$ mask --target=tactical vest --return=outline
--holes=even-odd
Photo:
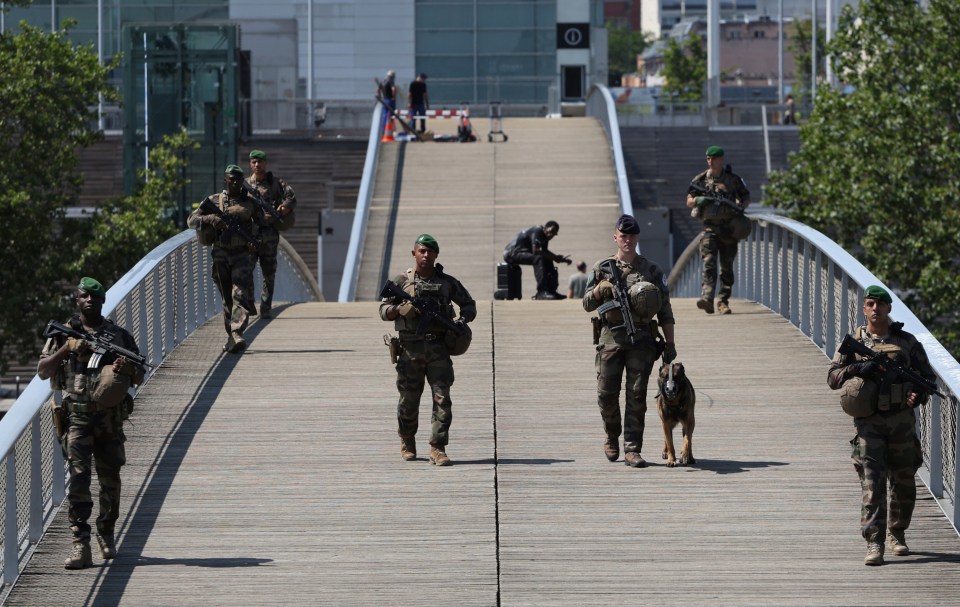
[[[123,401],[131,384],[130,376],[112,373],[113,356],[104,355],[96,367],[89,366],[93,353],[88,349],[81,354],[71,353],[50,379],[51,389],[62,391],[66,400],[78,403],[97,403],[104,407],[114,407]],[[111,336],[110,342],[123,347],[130,347],[123,338],[123,330],[110,320],[105,318],[102,326],[96,334],[100,335],[105,333]],[[63,343],[55,337],[47,339],[43,352],[44,356],[52,355]],[[80,331],[85,330],[76,317],[69,320],[71,328]]]
[[[440,270],[436,270],[434,275],[430,280],[425,280],[417,276],[414,269],[410,268],[404,274],[406,281],[400,288],[412,296],[436,301],[440,314],[452,320],[455,315],[450,292],[450,285]],[[415,332],[420,321],[419,317],[409,321],[402,316],[398,316],[395,322],[395,328],[402,333],[411,333]],[[439,335],[446,333],[446,327],[435,322],[427,327],[428,334]]]
[[[280,179],[273,176],[272,172],[268,172],[265,179],[255,184],[249,180],[247,182],[251,187],[255,188],[266,203],[272,205],[274,209],[279,212],[286,190],[286,184]],[[290,213],[283,217],[282,223],[276,223],[266,226],[261,226],[261,233],[272,229],[281,232],[289,230],[294,226],[296,219],[295,209],[292,208]]]
[[[226,192],[220,192],[218,202],[218,206],[224,214],[230,217],[249,229],[251,234],[255,234],[255,227],[252,220],[255,203],[247,195],[239,199],[234,199],[227,196]],[[248,241],[238,234],[225,230],[218,241],[214,246],[218,245],[228,249],[247,248]]]
[[[888,343],[900,341],[895,339],[888,339],[886,343],[877,341],[870,335],[865,326],[860,326],[853,337],[876,352],[884,354],[891,360],[895,361],[905,367],[910,367],[909,355],[899,343]],[[877,401],[877,410],[884,411],[900,408],[905,404],[909,393],[916,390],[911,382],[898,382],[887,384],[882,383],[879,387]],[[857,361],[867,360],[856,354]],[[891,338],[895,337],[891,333]]]

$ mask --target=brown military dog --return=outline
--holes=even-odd
[[[675,467],[677,462],[672,432],[678,423],[682,426],[683,442],[679,461],[680,465],[692,465],[696,463],[692,450],[692,436],[695,425],[695,390],[686,375],[682,363],[675,362],[670,365],[661,365],[658,380],[658,393],[656,398],[659,416],[661,420],[664,433],[664,446],[661,457],[667,460],[667,467]],[[669,382],[669,374],[671,366],[673,370],[673,382]]]

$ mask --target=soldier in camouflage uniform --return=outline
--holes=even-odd
[[[873,360],[860,360],[856,354],[842,355],[838,352],[833,359],[828,374],[828,386],[839,390],[847,380],[857,376],[877,384],[877,402],[872,414],[853,418],[857,435],[851,440],[853,464],[860,478],[862,491],[861,532],[868,544],[865,565],[883,565],[885,542],[894,555],[909,555],[904,533],[911,521],[916,499],[915,474],[924,461],[920,444],[916,434],[914,408],[925,403],[929,395],[910,382],[887,384],[883,379],[883,367]],[[876,352],[881,352],[931,381],[937,380],[923,348],[913,335],[903,330],[903,323],[891,322],[889,315],[893,298],[881,286],[870,286],[864,291],[863,312],[868,323],[854,332],[855,338]],[[888,481],[890,498],[887,505],[887,485]]]
[[[261,244],[258,253],[258,258],[263,275],[263,286],[261,294],[260,317],[266,319],[272,318],[272,305],[277,263],[277,253],[280,236],[279,232],[288,230],[293,224],[293,215],[297,202],[293,189],[283,180],[267,170],[267,156],[262,150],[252,150],[248,156],[252,173],[246,182],[259,193],[264,202],[273,206],[284,221],[279,224],[269,212],[264,215],[266,224],[260,228]]]
[[[62,391],[62,404],[54,406],[54,419],[69,467],[68,518],[73,537],[72,555],[63,562],[66,569],[81,569],[93,566],[90,544],[91,528],[88,521],[92,513],[93,503],[90,487],[94,459],[99,483],[99,514],[96,520],[98,545],[103,559],[113,559],[116,554],[114,530],[118,518],[121,486],[120,469],[126,463],[122,423],[132,408],[132,400],[128,394],[120,404],[107,405],[94,399],[95,389],[101,381],[112,381],[111,376],[126,375],[131,385],[140,384],[144,378],[144,369],[132,361],[106,352],[93,368],[89,367],[93,354],[87,342],[81,339],[58,336],[48,338],[37,366],[40,379],[50,379],[52,389]],[[130,333],[100,314],[106,296],[104,287],[94,279],[85,277],[80,280],[76,296],[78,311],[67,323],[72,329],[94,336],[109,336],[111,343],[139,354],[136,343]],[[112,374],[105,374],[106,367],[112,367]]]
[[[734,211],[723,207],[712,207],[707,213],[701,210],[699,203],[702,198],[692,187],[687,193],[686,207],[693,209],[692,216],[700,218],[704,225],[700,238],[700,252],[703,264],[701,297],[696,306],[709,314],[713,313],[719,255],[719,276],[721,285],[717,296],[719,300],[717,311],[721,314],[730,314],[729,302],[734,281],[733,267],[738,247],[738,240],[731,235],[730,221],[734,216]],[[711,192],[732,199],[741,208],[746,209],[750,203],[750,194],[744,182],[740,177],[723,167],[724,151],[720,146],[710,146],[706,151],[708,169],[694,177],[692,181]]]
[[[598,403],[606,435],[603,451],[610,462],[618,460],[620,434],[623,433],[624,462],[628,466],[640,468],[647,465],[641,454],[645,421],[647,384],[654,363],[662,351],[664,362],[671,362],[677,355],[674,339],[674,318],[664,274],[657,266],[637,253],[640,228],[635,218],[625,214],[617,220],[613,237],[618,251],[608,259],[615,259],[627,285],[632,285],[642,280],[658,287],[661,293],[661,306],[656,314],[657,320],[637,317],[634,310],[629,310],[634,316],[638,339],[632,344],[624,328],[612,329],[611,325],[620,324],[620,320],[603,318],[596,358]],[[589,275],[582,304],[586,312],[591,312],[613,297],[614,284],[605,278],[600,268],[605,259],[595,263]],[[621,424],[619,398],[624,369],[626,372],[626,403]],[[662,339],[658,328],[658,322],[663,331]]]
[[[439,466],[450,465],[451,461],[445,452],[452,418],[452,403],[449,390],[455,379],[447,330],[434,320],[423,335],[417,335],[416,330],[420,321],[418,311],[408,302],[387,298],[382,301],[379,311],[382,320],[395,322],[401,349],[396,365],[399,396],[397,414],[402,458],[407,461],[416,459],[415,435],[418,429],[419,404],[426,380],[430,385],[433,402],[430,461]],[[440,250],[437,241],[428,234],[421,234],[416,239],[412,252],[415,262],[414,267],[392,279],[396,285],[413,296],[435,300],[451,321],[454,317],[453,303],[460,309],[458,323],[470,323],[477,315],[475,302],[463,285],[455,278],[445,273],[441,265],[435,263]]]
[[[195,229],[204,224],[213,227],[218,235],[212,246],[213,271],[212,275],[223,300],[223,322],[228,338],[222,350],[232,353],[240,353],[247,347],[243,334],[249,323],[249,318],[256,315],[253,294],[253,273],[256,261],[256,247],[235,231],[228,229],[227,223],[220,217],[214,214],[203,214],[199,207],[188,218],[188,226]],[[243,188],[243,170],[237,165],[227,165],[224,180],[226,189],[222,193],[212,195],[207,198],[226,215],[238,222],[240,229],[250,236],[256,234],[258,226],[266,225],[262,209]]]

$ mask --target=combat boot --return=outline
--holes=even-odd
[[[442,447],[431,446],[430,459],[432,464],[439,466],[449,466],[452,462],[445,453],[444,448]]]
[[[888,530],[887,537],[887,545],[895,556],[908,556],[910,553],[909,549],[905,542],[904,530]]]
[[[116,548],[113,534],[97,534],[97,540],[101,556],[105,560],[113,559],[116,555]]]
[[[604,443],[603,449],[605,457],[611,462],[615,462],[619,457],[619,437],[612,437],[608,436]]]
[[[639,452],[627,452],[624,456],[625,465],[632,467],[639,468],[646,467],[646,462],[642,457]]]
[[[77,570],[91,567],[93,565],[92,554],[89,541],[79,541],[73,543],[71,554],[64,562],[65,569],[72,570]]]
[[[260,319],[272,319],[272,310],[271,306],[267,305],[261,305],[260,310]]]
[[[717,307],[718,313],[722,315],[731,314],[732,312],[727,302],[725,301],[720,301]]]
[[[416,443],[414,437],[405,438],[401,437],[400,455],[406,461],[411,461],[416,459]]]
[[[882,543],[873,541],[868,542],[868,547],[866,555],[864,559],[864,564],[868,566],[878,566],[884,564],[884,546]]]
[[[712,299],[708,298],[702,298],[697,301],[697,307],[702,310],[703,310],[708,314],[714,314],[714,305]]]
[[[231,340],[233,344],[227,351],[231,353],[239,353],[243,351],[246,347],[246,342],[242,334],[234,330],[231,334]]]

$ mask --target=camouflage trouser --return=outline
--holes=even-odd
[[[258,252],[258,259],[263,276],[263,283],[260,300],[261,306],[268,309],[272,308],[272,304],[276,273],[277,269],[277,261],[279,238],[279,233],[274,229],[269,227],[260,229],[261,245]]]
[[[397,411],[399,436],[405,438],[413,437],[418,429],[419,409],[420,399],[424,389],[425,381],[430,384],[432,396],[432,420],[430,444],[441,448],[448,444],[448,434],[452,419],[452,402],[450,398],[450,387],[454,382],[454,372],[451,358],[442,339],[432,341],[403,339],[402,344],[403,350],[396,365],[397,375],[397,387],[400,395]]]
[[[91,528],[88,522],[92,512],[93,503],[90,489],[92,474],[92,460],[95,464],[99,485],[99,514],[96,520],[98,532],[102,535],[113,535],[115,523],[119,516],[119,509],[121,486],[120,469],[126,462],[124,444],[125,440],[119,409],[96,413],[69,413],[69,427],[66,437],[66,448],[70,477],[68,496],[69,507],[68,518],[75,541],[90,542]]]
[[[645,417],[647,407],[645,399],[648,381],[656,355],[655,349],[651,347],[626,347],[606,345],[599,345],[597,349],[596,361],[598,401],[605,432],[610,437],[619,437],[623,431],[624,452],[640,452],[642,448]],[[626,372],[626,402],[622,425],[619,398],[624,368]]]
[[[702,233],[699,247],[703,265],[701,298],[712,300],[716,289],[718,262],[719,255],[719,278],[721,283],[717,296],[721,301],[728,302],[731,295],[734,282],[734,262],[738,249],[738,241],[717,235],[718,228],[706,227]]]
[[[851,441],[853,464],[860,478],[862,491],[861,530],[863,537],[869,541],[883,542],[887,528],[901,531],[907,529],[911,521],[916,499],[915,473],[922,464],[922,451],[916,435],[914,414],[911,409],[903,408],[898,411],[885,413],[877,413],[868,417],[855,419],[857,434]],[[887,482],[890,486],[889,509],[887,505]]]
[[[246,248],[228,249],[214,246],[212,250],[213,266],[212,277],[222,297],[223,303],[223,316],[224,328],[229,335],[234,330],[242,335],[249,322],[249,317],[256,314],[253,296],[253,275],[256,259]]]

